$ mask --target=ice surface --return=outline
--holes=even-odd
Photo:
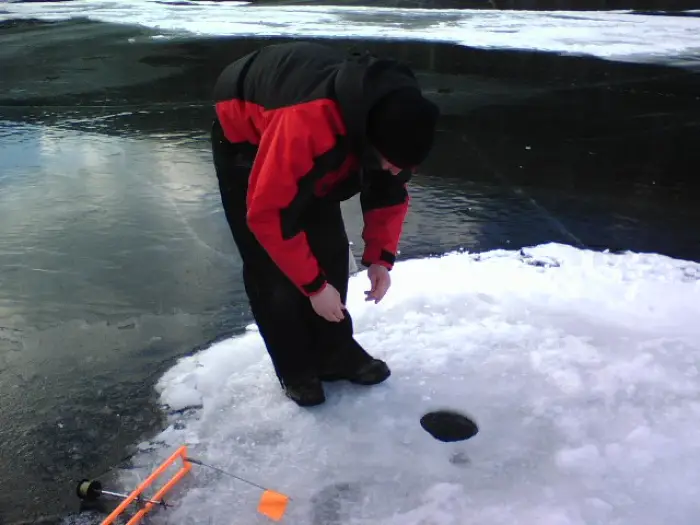
[[[105,22],[138,24],[165,32],[181,32],[208,35],[236,35],[312,37],[342,37],[404,39],[450,42],[472,47],[541,50],[572,54],[585,54],[621,60],[650,60],[693,53],[700,49],[700,18],[671,16],[637,15],[626,12],[550,12],[528,11],[408,9],[345,6],[255,6],[237,2],[130,0],[126,2],[83,0],[63,3],[50,2],[10,3],[4,7],[8,14],[0,14],[0,19],[35,17],[50,20],[65,20],[76,16]]]
[[[257,331],[253,330],[181,360],[164,375],[156,387],[170,415],[170,426],[150,443],[145,443],[133,462],[152,466],[182,444],[189,444],[191,456],[292,497],[287,518],[281,523],[312,525],[603,525],[696,525],[700,511],[700,379],[700,265],[652,254],[609,254],[550,243],[520,252],[455,253],[438,258],[400,262],[394,270],[392,290],[379,306],[363,302],[367,274],[359,273],[351,281],[349,307],[355,318],[358,340],[391,365],[394,374],[385,384],[370,388],[328,385],[326,405],[302,410],[282,396]],[[172,497],[175,508],[157,512],[154,523],[191,524],[271,523],[255,512],[261,490],[195,465],[192,475]],[[454,444],[438,443],[420,428],[419,419],[426,410],[449,407],[473,415],[481,430],[471,441]],[[121,480],[127,486],[134,486],[133,470]]]

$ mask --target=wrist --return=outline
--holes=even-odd
[[[378,265],[390,270],[392,269],[395,262],[396,255],[382,248],[371,246],[367,246],[363,254],[361,262],[363,266],[368,267],[374,265]]]
[[[314,292],[308,293],[307,294],[308,298],[312,298],[318,295],[325,290],[325,289],[328,285],[328,281],[324,281],[322,285],[316,290]]]
[[[305,296],[310,297],[319,293],[325,288],[327,281],[326,276],[320,268],[317,274],[314,279],[309,282],[298,287]]]
[[[386,262],[382,261],[377,261],[370,264],[369,268],[375,267],[389,271],[392,269],[392,265]]]

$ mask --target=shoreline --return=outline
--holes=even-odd
[[[92,106],[103,108],[135,106],[141,103],[180,104],[211,103],[210,92],[217,75],[229,61],[264,45],[296,40],[288,37],[184,36],[161,38],[161,32],[136,26],[106,23],[82,19],[65,22],[23,21],[12,24],[1,35],[0,61],[4,71],[0,84],[0,113],[9,108]],[[367,50],[396,57],[416,69],[427,92],[451,115],[464,116],[469,109],[493,104],[499,93],[525,90],[527,96],[551,92],[628,86],[631,90],[646,87],[689,96],[691,90],[681,87],[682,82],[695,80],[700,69],[700,56],[665,57],[662,63],[637,63],[590,56],[562,55],[554,52],[471,48],[460,44],[438,43],[420,40],[368,40],[328,37],[306,38],[339,48]],[[470,99],[469,103],[451,107],[449,99]],[[30,41],[35,43],[20,50],[22,41]],[[474,94],[480,92],[487,94],[478,101]],[[86,47],[91,50],[87,56],[81,53]]]

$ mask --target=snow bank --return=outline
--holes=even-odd
[[[380,305],[363,303],[366,276],[363,272],[352,279],[349,307],[355,316],[358,340],[391,365],[394,376],[383,385],[368,388],[329,384],[325,406],[302,410],[282,396],[257,331],[221,343],[181,361],[161,378],[157,391],[171,411],[171,425],[140,453],[134,462],[152,464],[187,443],[193,457],[293,497],[284,523],[318,525],[589,525],[594,523],[624,525],[695,524],[700,513],[700,380],[700,265],[655,255],[599,253],[551,243],[519,252],[495,251],[479,255],[456,253],[437,258],[398,263],[389,295]],[[154,523],[271,523],[255,513],[260,490],[196,466],[192,476],[174,498],[175,508],[158,512]],[[446,406],[471,413],[482,428],[468,443],[446,444],[434,441],[418,424],[424,411]],[[133,486],[133,479],[125,475],[123,482]]]
[[[4,6],[5,15],[0,13],[0,20],[33,17],[48,20],[67,20],[74,17],[84,17],[103,22],[136,24],[161,31],[216,36],[257,36],[373,38],[446,42],[481,48],[540,50],[569,54],[583,54],[621,60],[650,60],[695,53],[700,49],[700,19],[693,17],[642,15],[625,12],[552,12],[530,11],[406,9],[348,6],[255,6],[240,2],[132,0],[125,2],[97,0],[82,0],[78,2],[47,2],[11,3]]]

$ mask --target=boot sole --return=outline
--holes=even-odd
[[[322,398],[317,398],[313,400],[303,400],[294,398],[288,394],[286,394],[287,397],[301,407],[309,407],[318,406],[326,402],[325,396]]]

